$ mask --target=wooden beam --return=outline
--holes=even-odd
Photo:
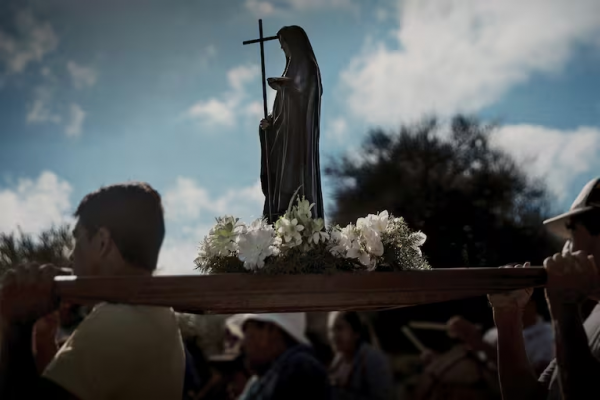
[[[291,275],[227,274],[186,276],[124,277],[57,277],[57,289],[60,296],[66,300],[83,303],[103,301],[120,303],[168,306],[180,311],[200,314],[209,313],[215,314],[281,312],[348,310],[379,310],[460,299],[522,288],[543,286],[547,280],[544,268],[513,269],[479,268],[475,269],[445,269],[425,271],[386,272]]]

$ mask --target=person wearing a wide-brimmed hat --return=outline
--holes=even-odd
[[[276,314],[239,314],[232,317],[227,321],[228,326],[240,329],[243,333],[243,339],[242,346],[244,357],[248,367],[255,375],[248,383],[239,399],[246,400],[259,400],[282,399],[291,400],[310,399],[319,400],[330,399],[331,392],[326,371],[313,354],[308,340],[305,334],[306,326],[306,315],[302,313],[290,313]]]
[[[505,399],[600,399],[600,305],[596,306],[584,323],[581,316],[581,304],[589,298],[600,302],[600,274],[597,268],[600,258],[600,177],[589,182],[583,189],[568,212],[546,221],[549,230],[567,241],[562,254],[557,254],[543,262],[548,276],[546,296],[553,321],[556,357],[537,381],[527,357],[523,340],[521,316],[533,289],[520,290],[504,294],[489,295],[498,332],[498,365],[501,388]]]

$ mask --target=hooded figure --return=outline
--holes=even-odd
[[[319,67],[309,40],[304,30],[296,25],[281,28],[277,35],[286,56],[286,66],[281,78],[268,78],[269,86],[277,91],[272,113],[267,119],[266,124],[260,123],[265,132],[260,132],[261,148],[261,182],[265,200],[263,214],[271,224],[285,213],[294,195],[296,193],[315,205],[312,210],[313,218],[324,218],[319,156],[320,118],[322,87]]]

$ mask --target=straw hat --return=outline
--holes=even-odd
[[[284,331],[301,344],[310,345],[310,342],[305,334],[306,328],[306,313],[267,313],[265,314],[237,314],[226,320],[226,326],[235,334],[239,333],[242,334],[244,324],[249,321],[254,321],[270,323],[275,325]]]
[[[587,183],[574,202],[568,212],[547,220],[544,223],[550,231],[561,238],[568,239],[570,236],[567,226],[568,219],[573,216],[595,209],[600,209],[600,178],[596,178]]]

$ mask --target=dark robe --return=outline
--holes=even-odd
[[[261,182],[265,200],[263,214],[272,224],[285,213],[296,190],[300,197],[304,196],[309,202],[315,204],[312,211],[314,218],[324,218],[323,200],[321,186],[319,151],[321,97],[322,91],[319,69],[313,55],[296,56],[292,55],[283,76],[292,80],[278,89],[274,103],[271,124],[265,132],[259,129],[261,144]],[[268,176],[270,184],[270,197],[267,185]],[[268,218],[270,204],[272,218]],[[268,155],[264,150],[268,148]]]

